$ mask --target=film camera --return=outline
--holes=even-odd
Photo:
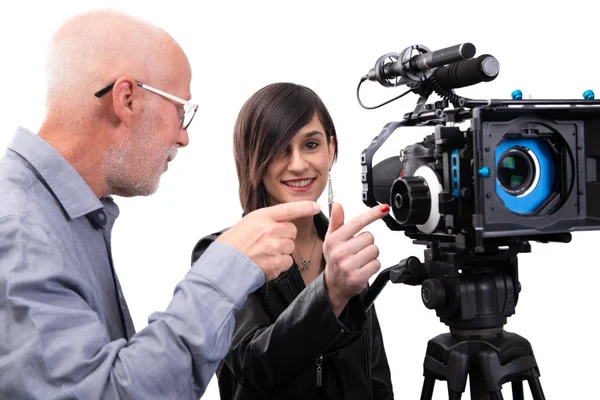
[[[600,103],[589,89],[581,99],[554,99],[538,100],[524,99],[519,91],[512,92],[512,99],[476,100],[456,95],[455,89],[493,80],[499,75],[499,61],[488,53],[475,58],[475,47],[469,42],[433,52],[423,45],[410,46],[402,52],[384,54],[358,84],[357,95],[360,106],[369,109],[377,108],[412,92],[419,96],[415,109],[398,122],[389,122],[361,155],[363,192],[363,201],[368,207],[387,202],[393,211],[383,219],[390,230],[403,232],[417,244],[426,245],[423,263],[416,257],[410,257],[380,273],[363,298],[368,308],[388,282],[421,285],[421,297],[425,306],[433,310],[450,331],[429,340],[424,361],[424,380],[420,400],[432,399],[435,380],[447,381],[449,399],[461,399],[469,375],[471,399],[502,399],[501,385],[511,381],[513,399],[524,399],[523,381],[527,380],[534,400],[545,399],[539,378],[540,374],[531,345],[524,337],[503,330],[508,317],[514,314],[520,290],[517,255],[531,250],[529,241],[569,243],[573,231],[600,229]],[[399,127],[429,127],[429,134],[421,141],[400,150],[398,154],[373,166],[373,155]],[[375,107],[367,107],[360,100],[360,86],[369,79],[387,87],[408,86],[406,92]],[[428,104],[428,97],[435,93],[441,99]]]

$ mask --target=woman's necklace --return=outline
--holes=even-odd
[[[297,253],[301,260],[301,271],[309,270],[311,263],[312,256],[314,252],[316,246],[317,240],[317,236],[316,227],[314,227],[315,229],[315,235],[313,247],[307,259],[304,259],[300,254],[298,249]]]

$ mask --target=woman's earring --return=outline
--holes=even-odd
[[[263,203],[263,207],[269,207],[269,203],[267,199],[266,195],[263,191],[262,197]]]
[[[329,213],[329,217],[331,217],[332,208],[333,198],[333,192],[332,185],[331,176],[329,173],[328,178],[328,197]]]

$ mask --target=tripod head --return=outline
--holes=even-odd
[[[499,247],[495,250],[482,253],[473,251],[457,251],[456,249],[444,247],[442,243],[435,241],[428,243],[428,247],[424,252],[424,262],[413,256],[404,259],[397,264],[380,272],[364,296],[363,301],[367,310],[372,306],[375,300],[388,282],[401,283],[412,286],[421,285],[421,300],[428,309],[434,310],[441,321],[454,331],[464,330],[471,331],[500,328],[506,324],[508,318],[514,314],[521,288],[518,278],[518,253],[530,253],[531,249],[530,243],[516,240],[511,245]],[[570,234],[552,236],[551,241],[568,243],[572,239]]]

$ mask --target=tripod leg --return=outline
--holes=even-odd
[[[503,396],[501,391],[498,391],[490,393],[490,399],[493,400],[503,400]]]
[[[529,378],[528,380],[532,395],[533,400],[545,400],[545,398],[541,385],[539,378],[535,377],[536,378]]]
[[[504,396],[502,396],[502,392],[499,390],[496,392],[494,392],[490,393],[490,399],[493,400],[504,400]]]
[[[512,386],[513,400],[524,400],[523,382],[520,380],[516,381],[512,381]]]
[[[449,400],[461,400],[462,394],[463,393],[449,390]]]
[[[432,375],[425,373],[425,375],[420,400],[432,400],[433,396],[433,392],[435,383],[435,379]]]
[[[452,390],[450,386],[451,386],[449,382],[448,384],[448,392],[449,400],[461,400],[462,394],[462,392]]]

